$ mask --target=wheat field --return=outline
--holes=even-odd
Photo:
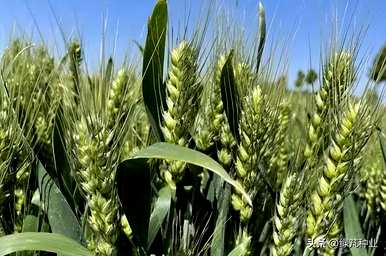
[[[226,33],[219,27],[209,39],[207,25],[197,26],[194,33],[169,40],[170,29],[167,0],[158,0],[149,19],[146,38],[137,60],[118,65],[112,57],[106,58],[95,72],[88,72],[84,58],[86,50],[78,37],[66,42],[65,51],[59,56],[52,54],[46,44],[33,42],[25,38],[13,38],[0,57],[0,255],[206,255],[219,256],[270,255],[274,256],[305,255],[385,255],[386,171],[386,144],[383,93],[374,89],[382,77],[383,62],[376,61],[380,67],[365,81],[358,78],[362,63],[358,55],[360,44],[355,33],[349,38],[332,37],[322,58],[318,72],[298,73],[297,86],[304,82],[313,86],[311,91],[287,87],[282,74],[281,60],[267,41],[270,35],[265,20],[271,14],[260,2],[258,13],[257,35],[250,40],[236,33]],[[359,94],[355,89],[360,86],[364,89]]]

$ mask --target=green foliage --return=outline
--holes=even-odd
[[[386,74],[385,70],[386,58],[386,45],[379,50],[373,61],[373,63],[372,67],[370,71],[370,78],[377,82],[382,82],[386,80]]]
[[[304,84],[305,75],[303,71],[299,70],[297,73],[297,77],[295,83],[296,88],[302,88]]]
[[[304,79],[306,84],[310,84],[308,85],[315,84],[313,83],[317,80],[318,76],[315,70],[311,69],[307,72],[307,73]]]
[[[228,120],[230,129],[234,138],[239,141],[239,132],[238,128],[239,120],[239,111],[240,113],[239,106],[240,106],[239,102],[239,98],[237,88],[237,86],[234,75],[234,71],[232,63],[233,55],[232,51],[228,56],[226,61],[221,71],[221,82],[220,84],[222,101],[224,105],[224,109]]]
[[[118,168],[117,173],[118,189],[118,193],[120,201],[123,207],[124,212],[136,237],[140,240],[140,245],[145,248],[147,247],[148,239],[149,222],[151,211],[151,201],[150,168],[146,162],[141,159],[132,159],[121,162]]]
[[[11,254],[11,253],[29,250],[43,251],[57,253],[61,255],[70,256],[88,256],[92,255],[87,249],[82,246],[78,243],[63,235],[59,234],[31,232],[25,232],[27,233],[22,233],[10,235],[0,238],[0,255],[3,256]]]
[[[361,225],[359,219],[359,215],[357,207],[354,200],[352,196],[348,196],[345,200],[344,205],[344,221],[345,237],[348,239],[365,239],[365,238],[362,231]],[[352,247],[354,248],[350,248],[351,254],[354,256],[364,256],[368,255],[366,248],[358,248]]]
[[[81,227],[75,215],[59,189],[53,181],[49,176],[40,162],[38,168],[38,177],[39,187],[41,199],[41,205],[43,209],[46,213],[52,232],[62,234],[76,241],[82,242]],[[68,225],[63,225],[64,222]]]
[[[148,116],[156,136],[157,136],[160,141],[162,137],[160,126],[162,122],[162,110],[165,105],[165,85],[163,79],[163,72],[165,48],[165,44],[167,32],[167,2],[164,0],[159,0],[156,5],[150,18],[148,24],[148,32],[144,49],[143,57],[142,74],[143,78],[142,83],[142,92],[144,101],[148,112]]]

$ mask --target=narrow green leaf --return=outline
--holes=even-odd
[[[91,256],[92,254],[85,248],[78,243],[71,239],[67,237],[60,234],[48,233],[28,232],[26,233],[21,233],[10,235],[5,236],[0,238],[0,256],[8,255],[16,252],[29,250],[32,251],[43,251],[55,253],[68,256]]]
[[[263,4],[260,1],[259,3],[259,11],[258,9],[259,15],[259,33],[257,58],[256,75],[259,71],[263,52],[266,38],[266,29],[265,12]]]
[[[52,136],[52,147],[54,159],[55,172],[55,176],[58,182],[58,187],[65,197],[67,201],[70,205],[73,210],[75,207],[74,192],[76,185],[74,180],[71,174],[71,170],[65,147],[64,141],[62,136],[63,134],[63,128],[61,124],[61,120],[63,119],[63,111],[61,107],[60,107],[57,114]],[[53,174],[49,173],[52,178]]]
[[[74,40],[74,41],[70,43],[68,51],[70,69],[72,77],[74,89],[75,94],[76,92],[75,102],[78,103],[78,99],[80,91],[80,71],[81,71],[80,67],[83,60],[82,59],[82,49],[80,43],[76,40]]]
[[[240,108],[238,92],[236,83],[234,75],[234,71],[232,62],[233,56],[233,49],[229,55],[222,69],[221,76],[221,95],[224,108],[231,131],[235,139],[239,142],[239,133],[238,129],[239,123],[239,116]]]
[[[150,167],[144,159],[129,159],[120,163],[117,170],[117,176],[118,194],[125,214],[136,239],[138,239],[142,247],[145,248],[148,242],[149,221],[151,212],[151,198]]]
[[[231,190],[231,188],[229,184],[225,184],[225,189],[221,195],[220,205],[219,203],[218,210],[219,214],[216,221],[216,224],[213,236],[211,243],[211,250],[210,255],[213,256],[220,256],[224,255],[225,241],[225,231],[227,218],[229,210]]]
[[[77,241],[81,241],[81,228],[79,223],[77,219],[70,206],[61,192],[57,186],[46,171],[41,163],[39,161],[38,172],[38,176],[39,186],[41,198],[41,202],[44,210],[47,214],[48,219],[53,233],[62,234],[72,239]]]
[[[150,146],[137,152],[133,157],[134,159],[147,158],[165,159],[170,160],[181,161],[199,166],[211,171],[219,176],[226,182],[230,184],[244,196],[249,204],[252,205],[252,202],[248,194],[246,193],[241,184],[232,179],[230,176],[222,166],[210,157],[200,152],[184,147],[172,144],[166,143],[160,142],[162,143],[157,143]]]
[[[212,203],[214,203],[216,199],[220,201],[220,195],[221,197],[224,181],[220,176],[216,175],[214,175],[212,179],[210,181],[208,192],[206,196],[207,200],[208,200]]]
[[[144,55],[144,48],[143,47],[138,41],[134,40],[133,41],[134,43],[138,48],[142,56]]]
[[[39,227],[39,224],[38,217],[32,215],[28,215],[24,217],[23,223],[22,232],[37,232]]]
[[[23,222],[22,232],[24,233],[27,232],[39,232],[39,221],[38,217],[32,215],[28,215],[24,217]],[[22,251],[16,253],[16,256],[34,256],[35,254],[35,252],[31,251]]]
[[[163,72],[165,47],[167,28],[167,4],[166,0],[158,0],[148,23],[148,31],[143,56],[143,60],[142,73],[143,77],[142,86],[142,92],[145,105],[147,110],[148,116],[154,131],[159,140],[163,139],[160,125],[162,122],[162,110],[165,103],[166,92],[165,85],[163,81]]]
[[[241,256],[248,255],[250,241],[250,237],[249,239],[247,239],[234,248],[228,255],[229,256]]]
[[[153,242],[163,222],[168,214],[170,210],[171,203],[172,193],[169,187],[170,186],[165,186],[159,191],[158,198],[155,204],[153,212],[151,213],[150,220],[148,235],[148,241],[147,245],[149,249]]]
[[[386,165],[386,140],[385,136],[382,131],[378,130],[378,138],[380,145],[381,150],[383,158],[383,159]]]
[[[4,236],[5,234],[2,224],[0,222],[0,237]]]
[[[345,238],[348,239],[354,239],[356,240],[361,239],[365,239],[365,238],[362,231],[360,222],[359,221],[359,215],[357,207],[354,200],[352,196],[350,195],[345,199],[344,204],[344,224]],[[351,247],[350,249],[352,256],[364,256],[368,255],[366,248],[360,247],[359,248]]]
[[[105,78],[105,84],[107,84],[111,81],[113,73],[113,61],[112,57],[109,57],[106,67],[105,74],[104,80]]]

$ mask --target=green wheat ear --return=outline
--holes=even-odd
[[[329,98],[330,102],[329,105],[334,106],[339,106],[349,91],[350,87],[355,79],[355,69],[354,64],[353,57],[351,53],[346,51],[341,51],[333,53],[335,54],[330,57],[329,64],[325,67],[323,79],[324,79],[324,83],[328,84],[331,88]]]
[[[75,99],[76,104],[78,101],[77,97],[79,97],[80,89],[81,71],[80,67],[82,60],[82,50],[79,42],[77,41],[72,41],[69,46],[68,53],[70,68],[71,75],[73,86],[73,91],[76,96]]]
[[[15,96],[7,94],[0,88],[0,207],[0,224],[7,233],[19,232],[22,230],[26,198],[25,194],[27,193],[26,189],[31,171],[31,164],[33,161],[33,157],[30,146],[25,138],[31,139],[30,133],[25,131],[31,130],[31,122],[27,122],[30,113],[27,113],[18,120],[15,109],[18,110],[22,103],[23,99]],[[32,110],[31,115],[35,113]]]
[[[97,117],[87,120],[83,117],[78,122],[76,126],[76,134],[74,137],[75,147],[74,152],[78,159],[78,172],[80,183],[86,195],[90,210],[90,214],[88,218],[88,222],[93,233],[88,241],[88,248],[98,255],[116,255],[115,243],[118,236],[117,230],[118,224],[118,203],[114,188],[115,169],[118,157],[115,152],[110,149],[112,137],[109,131]]]
[[[300,219],[301,209],[302,185],[298,175],[296,174],[289,174],[284,180],[280,192],[279,200],[276,205],[276,214],[273,222],[274,226],[273,239],[272,254],[275,256],[287,256],[291,255],[294,247],[294,240],[301,223]]]
[[[361,109],[365,107],[359,103],[350,103],[342,118],[339,123],[339,130],[330,141],[330,145],[325,155],[324,160],[323,172],[318,181],[316,189],[311,193],[311,204],[307,214],[307,235],[315,241],[325,235],[330,239],[335,239],[339,234],[341,229],[339,223],[343,200],[345,195],[345,191],[351,189],[353,174],[355,174],[357,163],[361,157],[359,154],[367,141],[369,126],[368,120],[369,115]],[[333,248],[326,248],[325,253],[333,253]]]
[[[213,127],[213,123],[211,122],[214,112],[211,106],[211,102],[210,97],[212,93],[212,87],[210,82],[206,80],[202,81],[205,85],[203,89],[202,96],[201,100],[198,114],[197,114],[194,126],[194,140],[197,148],[202,152],[206,152],[213,146],[214,142],[214,135],[215,135]]]
[[[368,144],[366,147],[366,152],[363,158],[363,165],[361,166],[358,178],[358,182],[360,186],[359,197],[365,201],[365,206],[367,211],[367,215],[370,215],[380,211],[382,207],[381,205],[382,203],[381,195],[382,193],[381,186],[383,182],[384,170],[383,172],[382,153],[378,144],[378,138],[373,134],[369,140]]]
[[[335,115],[340,107],[342,100],[348,97],[348,93],[352,85],[352,83],[355,77],[355,72],[352,55],[350,53],[344,51],[336,52],[329,58],[323,70],[322,81],[322,85],[319,91],[315,94],[314,99],[316,109],[311,118],[307,138],[307,143],[304,151],[304,155],[306,158],[310,169],[315,165],[321,150],[325,142],[325,136],[328,132],[328,128],[325,124],[329,123],[328,121],[330,112]]]
[[[166,142],[172,143],[182,146],[187,146],[190,138],[190,130],[197,111],[195,107],[198,103],[200,88],[199,90],[197,63],[198,56],[197,51],[187,41],[183,41],[171,52],[171,63],[166,84],[166,102],[167,108],[163,113],[163,124],[161,129],[163,133]],[[176,161],[164,161],[161,172],[161,174],[170,187],[175,189],[176,184],[182,179],[185,166],[184,162]]]
[[[4,98],[0,94],[0,156],[0,205],[4,205],[5,202],[10,198],[11,194],[11,189],[13,180],[11,175],[8,172],[11,161],[12,155],[12,146],[13,142],[12,139],[12,135],[13,131],[15,131],[14,127],[10,123],[10,117],[8,114],[9,109],[9,105]]]
[[[256,140],[260,139],[258,135],[261,130],[260,124],[263,117],[263,102],[264,100],[260,86],[256,86],[250,95],[245,96],[244,103],[245,108],[242,110],[240,124],[240,144],[238,145],[235,165],[237,180],[241,183],[248,193],[252,193],[253,191],[257,176],[257,167],[258,149],[256,144]],[[241,223],[246,224],[249,220],[252,214],[252,209],[243,198],[240,194],[232,194],[232,204],[234,209],[240,212]]]
[[[126,69],[122,69],[118,71],[115,79],[114,79],[108,95],[107,110],[108,127],[111,129],[116,125],[122,124],[122,122],[125,118],[125,116],[119,116],[123,113],[127,113],[129,108],[126,95],[129,93],[127,87],[128,81],[129,83],[129,78],[128,73]]]
[[[270,171],[273,171],[276,178],[276,187],[280,187],[284,179],[287,174],[287,168],[289,159],[288,144],[287,136],[288,132],[290,115],[290,109],[289,102],[284,102],[279,105],[278,128],[275,138],[274,142],[275,148],[277,148],[276,154],[273,154],[270,160]]]

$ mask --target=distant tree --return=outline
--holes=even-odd
[[[286,75],[283,75],[279,76],[276,82],[277,86],[278,86],[285,89],[286,87],[287,89],[287,77]]]
[[[379,98],[378,94],[375,88],[374,88],[367,90],[365,96],[368,102],[374,105],[378,103],[379,99]]]
[[[377,82],[382,82],[386,81],[386,43],[379,51],[374,60],[370,75],[371,79],[372,79]]]
[[[305,78],[305,75],[303,71],[301,70],[300,69],[297,73],[297,78],[295,82],[295,83],[296,88],[300,88],[299,89],[303,87]]]
[[[313,84],[316,80],[317,80],[318,76],[315,70],[311,69],[307,72],[307,74],[305,78],[305,83],[309,85]]]

